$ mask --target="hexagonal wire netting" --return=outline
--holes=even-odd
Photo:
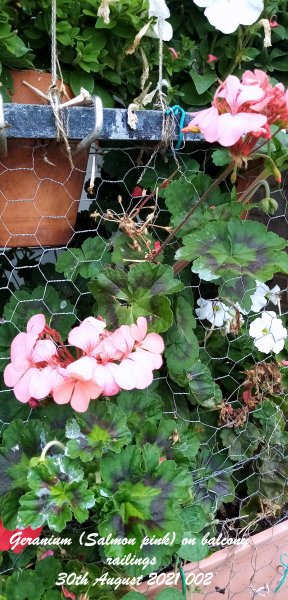
[[[6,325],[5,334],[0,341],[1,362],[4,368],[9,357],[9,339],[24,329],[31,314],[44,312],[49,324],[61,329],[63,337],[71,327],[95,311],[94,300],[86,284],[106,263],[112,240],[114,245],[112,261],[121,269],[130,264],[145,261],[153,249],[151,240],[164,240],[170,219],[169,204],[159,185],[176,170],[178,178],[190,186],[192,202],[198,200],[201,174],[206,172],[207,147],[189,144],[177,153],[152,142],[100,142],[93,146],[86,174],[83,159],[73,171],[64,154],[56,155],[55,144],[22,140],[10,142],[8,157],[0,160],[1,260],[0,283],[1,323]],[[287,399],[279,373],[272,356],[265,356],[261,363],[246,342],[246,336],[237,329],[234,333],[205,320],[200,321],[195,312],[200,332],[201,360],[211,371],[222,392],[217,413],[204,409],[195,403],[188,411],[186,390],[159,373],[157,377],[165,396],[165,410],[177,422],[189,422],[192,431],[201,431],[202,424],[209,433],[201,446],[201,458],[196,461],[192,475],[201,500],[214,498],[214,514],[217,531],[229,536],[251,535],[287,519],[287,445],[283,444],[282,431],[286,429]],[[250,592],[237,592],[232,579],[242,566],[228,559],[230,577],[223,584],[224,592],[214,587],[215,597],[242,600],[265,595],[265,575],[255,580],[254,575],[258,568],[253,556]],[[6,388],[1,377],[1,425],[3,431],[14,417],[27,421],[35,417],[35,409],[17,402],[12,392]],[[287,189],[285,176],[281,189],[272,189],[272,196],[278,199],[279,209],[273,216],[263,218],[268,229],[287,238]],[[200,280],[195,273],[186,277],[185,284],[198,308],[200,298],[215,299],[215,290],[212,284]],[[281,289],[278,304],[267,304],[269,309],[286,315],[288,310],[286,277],[276,276],[270,287],[278,283]],[[280,546],[271,547],[268,563],[274,566],[269,598],[279,580]],[[248,388],[253,386],[253,400],[248,408],[243,399],[243,391]],[[265,398],[271,394],[277,397],[278,407],[274,414]],[[179,239],[173,238],[166,249],[171,256],[179,246]],[[238,399],[241,407],[231,415],[226,406]],[[263,435],[260,444],[255,423],[261,423]],[[141,202],[154,190],[149,201],[141,210]],[[42,203],[43,191],[51,202],[47,206]],[[23,190],[20,198],[15,195],[18,182]],[[126,236],[125,253],[121,248],[122,236]],[[91,178],[92,160],[95,156],[95,171]],[[84,175],[84,190],[79,204],[79,199]],[[215,600],[211,590],[204,597]],[[193,587],[193,599],[199,596]],[[76,192],[71,189],[76,178]],[[221,503],[218,496],[229,499]],[[253,218],[260,219],[260,213],[255,213]],[[16,146],[16,154],[12,154],[12,146]],[[244,327],[249,328],[250,316]],[[58,197],[58,183],[62,193]]]

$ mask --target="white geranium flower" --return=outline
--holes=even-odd
[[[266,284],[258,281],[256,281],[256,288],[255,292],[251,296],[252,304],[251,311],[257,313],[261,311],[261,309],[265,307],[269,301],[276,305],[278,304],[280,296],[280,288],[278,285],[274,286],[271,290]]]
[[[268,354],[274,351],[276,355],[283,349],[285,340],[287,336],[287,332],[282,323],[281,319],[277,318],[275,311],[263,311],[262,315],[250,324],[249,335],[254,338],[254,343],[257,349],[261,352]]]
[[[237,29],[239,25],[251,25],[257,21],[264,8],[264,0],[193,0],[197,6],[205,8],[205,12],[204,13],[210,23],[217,29],[226,34],[232,33]]]
[[[207,300],[200,298],[196,301],[199,307],[194,311],[200,320],[207,320],[211,322],[215,327],[222,327],[227,320],[231,318],[231,315],[229,315],[229,307],[222,302],[218,300]]]

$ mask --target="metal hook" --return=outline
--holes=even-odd
[[[7,139],[5,130],[6,124],[5,125],[4,110],[3,99],[1,93],[0,96],[0,156],[5,157],[7,156]]]
[[[74,153],[76,154],[90,147],[93,142],[99,138],[103,128],[103,106],[101,98],[98,96],[93,96],[93,101],[95,116],[95,126],[94,131],[83,139],[77,146]]]

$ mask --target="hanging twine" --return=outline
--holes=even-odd
[[[57,7],[56,0],[52,0],[51,7],[52,7],[51,20],[51,84],[48,91],[48,98],[53,111],[57,133],[57,141],[63,141],[66,149],[70,164],[72,169],[74,168],[71,151],[67,135],[65,123],[59,109],[60,99],[64,89],[62,75],[61,76],[61,88],[57,88],[57,65],[59,66],[57,55],[57,43],[56,32],[57,16],[56,9]]]
[[[157,106],[161,109],[163,114],[162,127],[160,147],[161,151],[165,152],[169,148],[175,154],[173,150],[173,141],[175,129],[175,118],[172,112],[169,114],[167,109],[169,108],[167,103],[166,96],[163,91],[163,87],[168,84],[163,78],[163,25],[164,21],[163,17],[158,17],[159,48],[159,59],[158,82],[158,101]]]

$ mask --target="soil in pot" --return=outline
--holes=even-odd
[[[29,139],[8,139],[8,156],[0,159],[0,247],[36,246],[58,246],[65,245],[73,235],[75,223],[87,165],[87,152],[73,157],[74,169],[72,169],[63,142]],[[34,71],[13,71],[14,92],[12,101],[22,104],[46,104],[46,101],[36,94],[23,83],[24,80],[47,94],[51,81],[51,74]],[[67,98],[74,97],[69,87],[65,86]],[[70,145],[73,153],[73,146],[78,142],[71,142]]]

